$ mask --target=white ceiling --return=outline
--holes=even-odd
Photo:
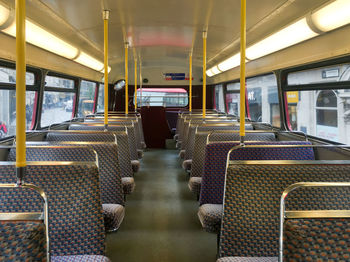
[[[110,27],[109,36],[111,75],[117,75],[119,71],[123,71],[124,53],[124,41],[130,42],[131,47],[129,58],[133,60],[133,56],[141,57],[144,66],[175,66],[188,68],[188,55],[193,50],[194,65],[200,67],[202,62],[202,30],[208,28],[208,48],[207,53],[208,67],[234,53],[239,50],[240,5],[240,0],[28,0],[27,9],[27,15],[32,19],[54,33],[102,61],[103,57],[103,30],[102,9],[110,9]],[[258,40],[318,7],[329,0],[247,0],[247,36],[248,44]],[[9,0],[10,4],[14,5],[14,0]]]

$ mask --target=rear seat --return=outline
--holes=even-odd
[[[52,261],[109,261],[105,256],[105,234],[101,204],[99,185],[99,176],[97,167],[95,163],[33,162],[28,162],[25,179],[26,183],[31,183],[43,189],[47,196],[49,209],[49,222],[50,252]],[[42,208],[42,199],[31,191],[18,191],[14,193],[9,191],[5,194],[0,194],[1,199],[0,212],[23,212],[18,202],[24,200],[28,203],[25,208],[24,212],[39,212]],[[3,162],[0,166],[0,183],[12,183],[16,181],[16,169],[12,162]]]
[[[350,161],[283,161],[230,161],[227,170],[224,203],[224,211],[220,235],[219,253],[219,257],[276,257],[275,262],[278,255],[279,243],[279,223],[280,197],[284,189],[289,185],[294,183],[306,181],[311,182],[337,182],[350,181]],[[295,203],[296,209],[300,210],[309,208],[309,199],[313,199],[314,195],[313,193],[305,195],[300,195]],[[344,205],[344,209],[349,209],[350,200],[347,194],[346,199],[339,199],[338,204]]]
[[[219,234],[220,230],[223,206],[223,200],[225,180],[225,172],[228,152],[235,146],[239,146],[239,142],[226,142],[224,143],[216,143],[208,144],[206,148],[205,164],[202,179],[202,187],[200,192],[198,217],[203,227],[207,232]],[[230,160],[314,160],[314,153],[312,148],[243,148],[231,151]],[[246,145],[311,145],[311,142],[285,141],[272,141],[268,142],[246,142]],[[274,134],[266,133],[267,134],[250,134],[252,139],[254,140],[254,135],[259,135],[255,138],[265,139],[267,140],[273,138]]]
[[[140,163],[138,159],[134,129],[134,126],[128,125],[129,126],[119,125],[108,125],[108,131],[124,131],[126,130],[128,135],[129,149],[131,161],[132,169],[135,173],[138,172],[138,171],[140,167]],[[86,130],[103,131],[104,129],[104,125],[100,124],[91,124],[82,123],[78,124],[72,124],[69,126],[69,130],[78,130],[82,131]]]
[[[194,138],[193,161],[192,159],[190,179],[188,185],[190,190],[198,197],[199,197],[202,179],[202,175],[204,167],[205,152],[205,148],[207,141],[207,137],[213,132],[225,132],[224,128],[210,129],[209,128],[204,132],[205,128],[201,127],[198,130],[202,131],[197,133]],[[253,140],[260,140],[259,137],[263,141],[276,141],[274,134],[269,134],[261,136],[257,134],[251,135],[250,133],[246,133],[246,141]],[[239,126],[236,125],[231,128],[231,133],[229,133],[230,137],[234,139],[230,141],[239,141],[239,133],[232,133],[239,129]],[[252,130],[253,126],[249,124],[246,126],[247,130]]]
[[[96,151],[98,156],[98,162],[100,182],[101,201],[102,203],[105,226],[107,231],[114,231],[118,229],[124,218],[125,212],[123,194],[123,190],[121,182],[120,170],[118,164],[115,144],[109,144],[105,143],[101,144],[91,144],[91,142],[89,147],[77,146],[36,146],[26,147],[27,152],[26,157],[27,161],[61,161],[94,162],[97,160]],[[11,147],[8,157],[8,161],[16,161],[16,149]]]

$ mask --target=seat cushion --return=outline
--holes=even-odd
[[[178,140],[179,134],[175,134],[173,138],[176,142]]]
[[[142,159],[143,155],[143,150],[138,149],[137,151],[138,159]]]
[[[224,257],[219,259],[218,258],[217,262],[278,262],[278,257]]]
[[[51,257],[51,261],[54,262],[110,262],[111,260],[104,256],[100,255],[73,255],[71,256],[55,256]]]
[[[185,155],[185,150],[181,150],[179,153],[179,157],[180,159],[184,159]]]
[[[184,160],[182,166],[185,171],[191,171],[192,163],[192,159],[187,159],[189,160]]]
[[[177,141],[176,146],[177,149],[180,149],[182,145],[182,141]]]
[[[223,211],[223,205],[217,204],[205,204],[199,207],[198,216],[203,228],[206,231],[210,233],[214,233],[218,234],[220,233],[221,223]]]
[[[200,191],[202,179],[201,177],[191,177],[188,184],[189,187],[192,192],[199,196],[200,195]]]
[[[146,150],[147,146],[145,142],[141,142],[141,145],[144,150],[145,148]]]
[[[134,173],[137,173],[139,170],[140,166],[140,162],[137,160],[131,160],[132,169]]]
[[[134,178],[130,177],[123,177],[122,179],[123,193],[125,194],[129,194],[133,193],[135,187],[135,183]]]
[[[114,231],[118,229],[124,218],[125,213],[125,209],[122,205],[116,204],[102,204],[103,208],[103,213],[105,228],[106,231]]]

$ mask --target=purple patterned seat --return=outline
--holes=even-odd
[[[78,163],[62,164],[59,162],[29,162],[26,171],[25,181],[36,185],[44,190],[47,196],[49,211],[49,225],[50,251],[51,257],[60,256],[93,255],[98,255],[103,256],[105,248],[104,243],[105,237],[99,186],[99,176],[97,167],[95,163]],[[0,195],[0,212],[39,212],[42,208],[42,200],[38,195],[31,191],[24,191],[16,192],[9,190]],[[13,183],[16,179],[16,169],[12,162],[5,162],[0,167],[0,183]],[[28,204],[23,207],[16,204],[24,199]]]
[[[337,161],[276,161],[231,161],[227,169],[224,203],[224,211],[220,236],[219,257],[277,257],[279,248],[279,222],[280,200],[281,194],[287,186],[300,182],[337,182],[350,181],[350,161],[341,162]],[[324,191],[320,187],[313,190],[305,190],[291,197],[292,201],[287,206],[287,210],[312,210],[316,208],[322,210],[350,209],[350,196],[348,187],[346,193],[330,194],[328,189]],[[323,240],[327,242],[327,237],[323,235]]]
[[[70,145],[57,147],[31,147],[27,148],[27,161],[88,161],[92,162],[96,161],[96,151],[98,155],[100,184],[101,200],[103,204],[105,204],[114,205],[114,209],[108,208],[104,205],[103,206],[103,211],[106,231],[112,231],[118,229],[123,220],[125,211],[124,206],[123,191],[117,157],[117,145],[112,143],[107,144],[92,144],[88,147],[74,146]],[[16,148],[11,148],[8,158],[9,161],[15,161],[16,157]]]
[[[278,262],[278,257],[225,257],[217,260],[217,262]]]
[[[207,232],[219,234],[221,223],[223,198],[225,179],[225,174],[227,155],[230,149],[239,145],[239,143],[229,142],[225,142],[223,143],[216,143],[208,144],[206,148],[206,154],[205,165],[202,179],[202,183],[200,195],[200,205],[198,215],[203,227]],[[313,148],[281,148],[242,148],[232,151],[230,156],[230,160],[314,160]],[[253,145],[311,145],[311,143],[302,141],[279,141],[277,142],[246,142],[246,144]],[[211,207],[211,205],[217,206],[215,210],[219,213],[213,214],[213,211],[207,212]]]
[[[203,172],[204,168],[205,156],[205,147],[207,143],[207,139],[208,135],[215,131],[219,130],[211,130],[206,132],[202,131],[197,133],[195,137],[194,153],[192,165],[191,176],[189,182],[189,189],[199,197],[200,193],[201,185],[201,179]],[[274,133],[247,133],[245,139],[247,141],[275,141],[276,139]],[[225,135],[225,139],[230,138],[230,141],[239,141],[239,133],[231,133],[227,134],[223,133],[217,133],[221,136],[217,138],[223,139],[221,135]],[[252,125],[245,125],[248,130],[252,128]],[[238,126],[234,126],[232,130],[237,130]]]

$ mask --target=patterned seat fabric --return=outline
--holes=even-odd
[[[28,165],[26,169],[26,175],[25,179],[26,183],[31,183],[42,188],[47,195],[50,216],[49,221],[49,227],[51,256],[64,256],[90,254],[99,255],[104,255],[104,241],[105,237],[102,210],[102,205],[100,197],[98,168],[95,164],[74,164],[70,165],[50,164],[44,162],[40,165]],[[31,191],[1,190],[5,193],[0,195],[0,212],[40,212],[42,209],[42,199],[35,193]],[[0,166],[0,183],[13,183],[16,179],[16,170],[15,166],[5,164]],[[22,206],[17,205],[17,203],[25,200],[28,205]]]
[[[135,183],[134,178],[130,177],[123,177],[122,179],[123,193],[126,194],[130,194],[134,192],[135,187]]]
[[[132,170],[133,173],[137,173],[139,171],[140,167],[140,162],[137,160],[131,160],[131,164]]]
[[[107,257],[99,255],[78,255],[74,256],[55,256],[51,258],[51,261],[54,262],[108,262],[112,261],[107,258]]]
[[[200,196],[200,205],[207,204],[223,204],[223,198],[227,155],[230,149],[239,145],[239,143],[231,142],[227,142],[223,143],[213,143],[206,146],[205,160]],[[257,148],[249,148],[249,150],[244,149],[234,150],[230,156],[230,160],[314,160],[313,148]],[[245,144],[254,145],[311,145],[311,142],[285,141],[271,142],[248,142]],[[254,136],[250,137],[254,140]]]
[[[198,196],[200,195],[200,191],[201,187],[202,179],[201,177],[191,177],[188,184],[189,188],[191,191],[192,192]]]
[[[319,161],[304,163],[307,161],[298,161],[277,163],[278,162],[256,163],[257,162],[243,164],[238,162],[230,164],[227,169],[224,209],[220,238],[219,257],[233,256],[272,257],[278,256],[279,224],[279,209],[280,197],[285,188],[292,184],[299,182],[341,182],[350,180],[350,164],[337,164],[333,162]],[[346,193],[341,191],[337,194],[330,194],[329,188],[316,188],[311,190],[304,190],[288,198],[292,201],[286,205],[287,210],[311,210],[315,208],[320,209],[350,209],[350,198],[349,189],[345,187]]]
[[[210,233],[216,233],[218,234],[220,232],[221,222],[223,210],[223,205],[215,204],[205,204],[199,207],[198,216],[204,230],[205,230]]]
[[[278,257],[225,257],[217,260],[217,262],[278,262]]]
[[[187,160],[183,161],[183,162],[182,166],[185,171],[191,171],[192,161],[192,159]]]
[[[125,213],[125,209],[122,205],[114,204],[103,204],[103,212],[105,228],[109,231],[113,231],[117,230],[120,226],[124,218]]]
[[[46,231],[44,223],[41,221],[0,221],[0,261],[46,261],[46,251],[47,253],[46,244]]]
[[[350,261],[350,239],[349,235],[350,225],[350,219],[289,219],[284,222],[284,261]]]

